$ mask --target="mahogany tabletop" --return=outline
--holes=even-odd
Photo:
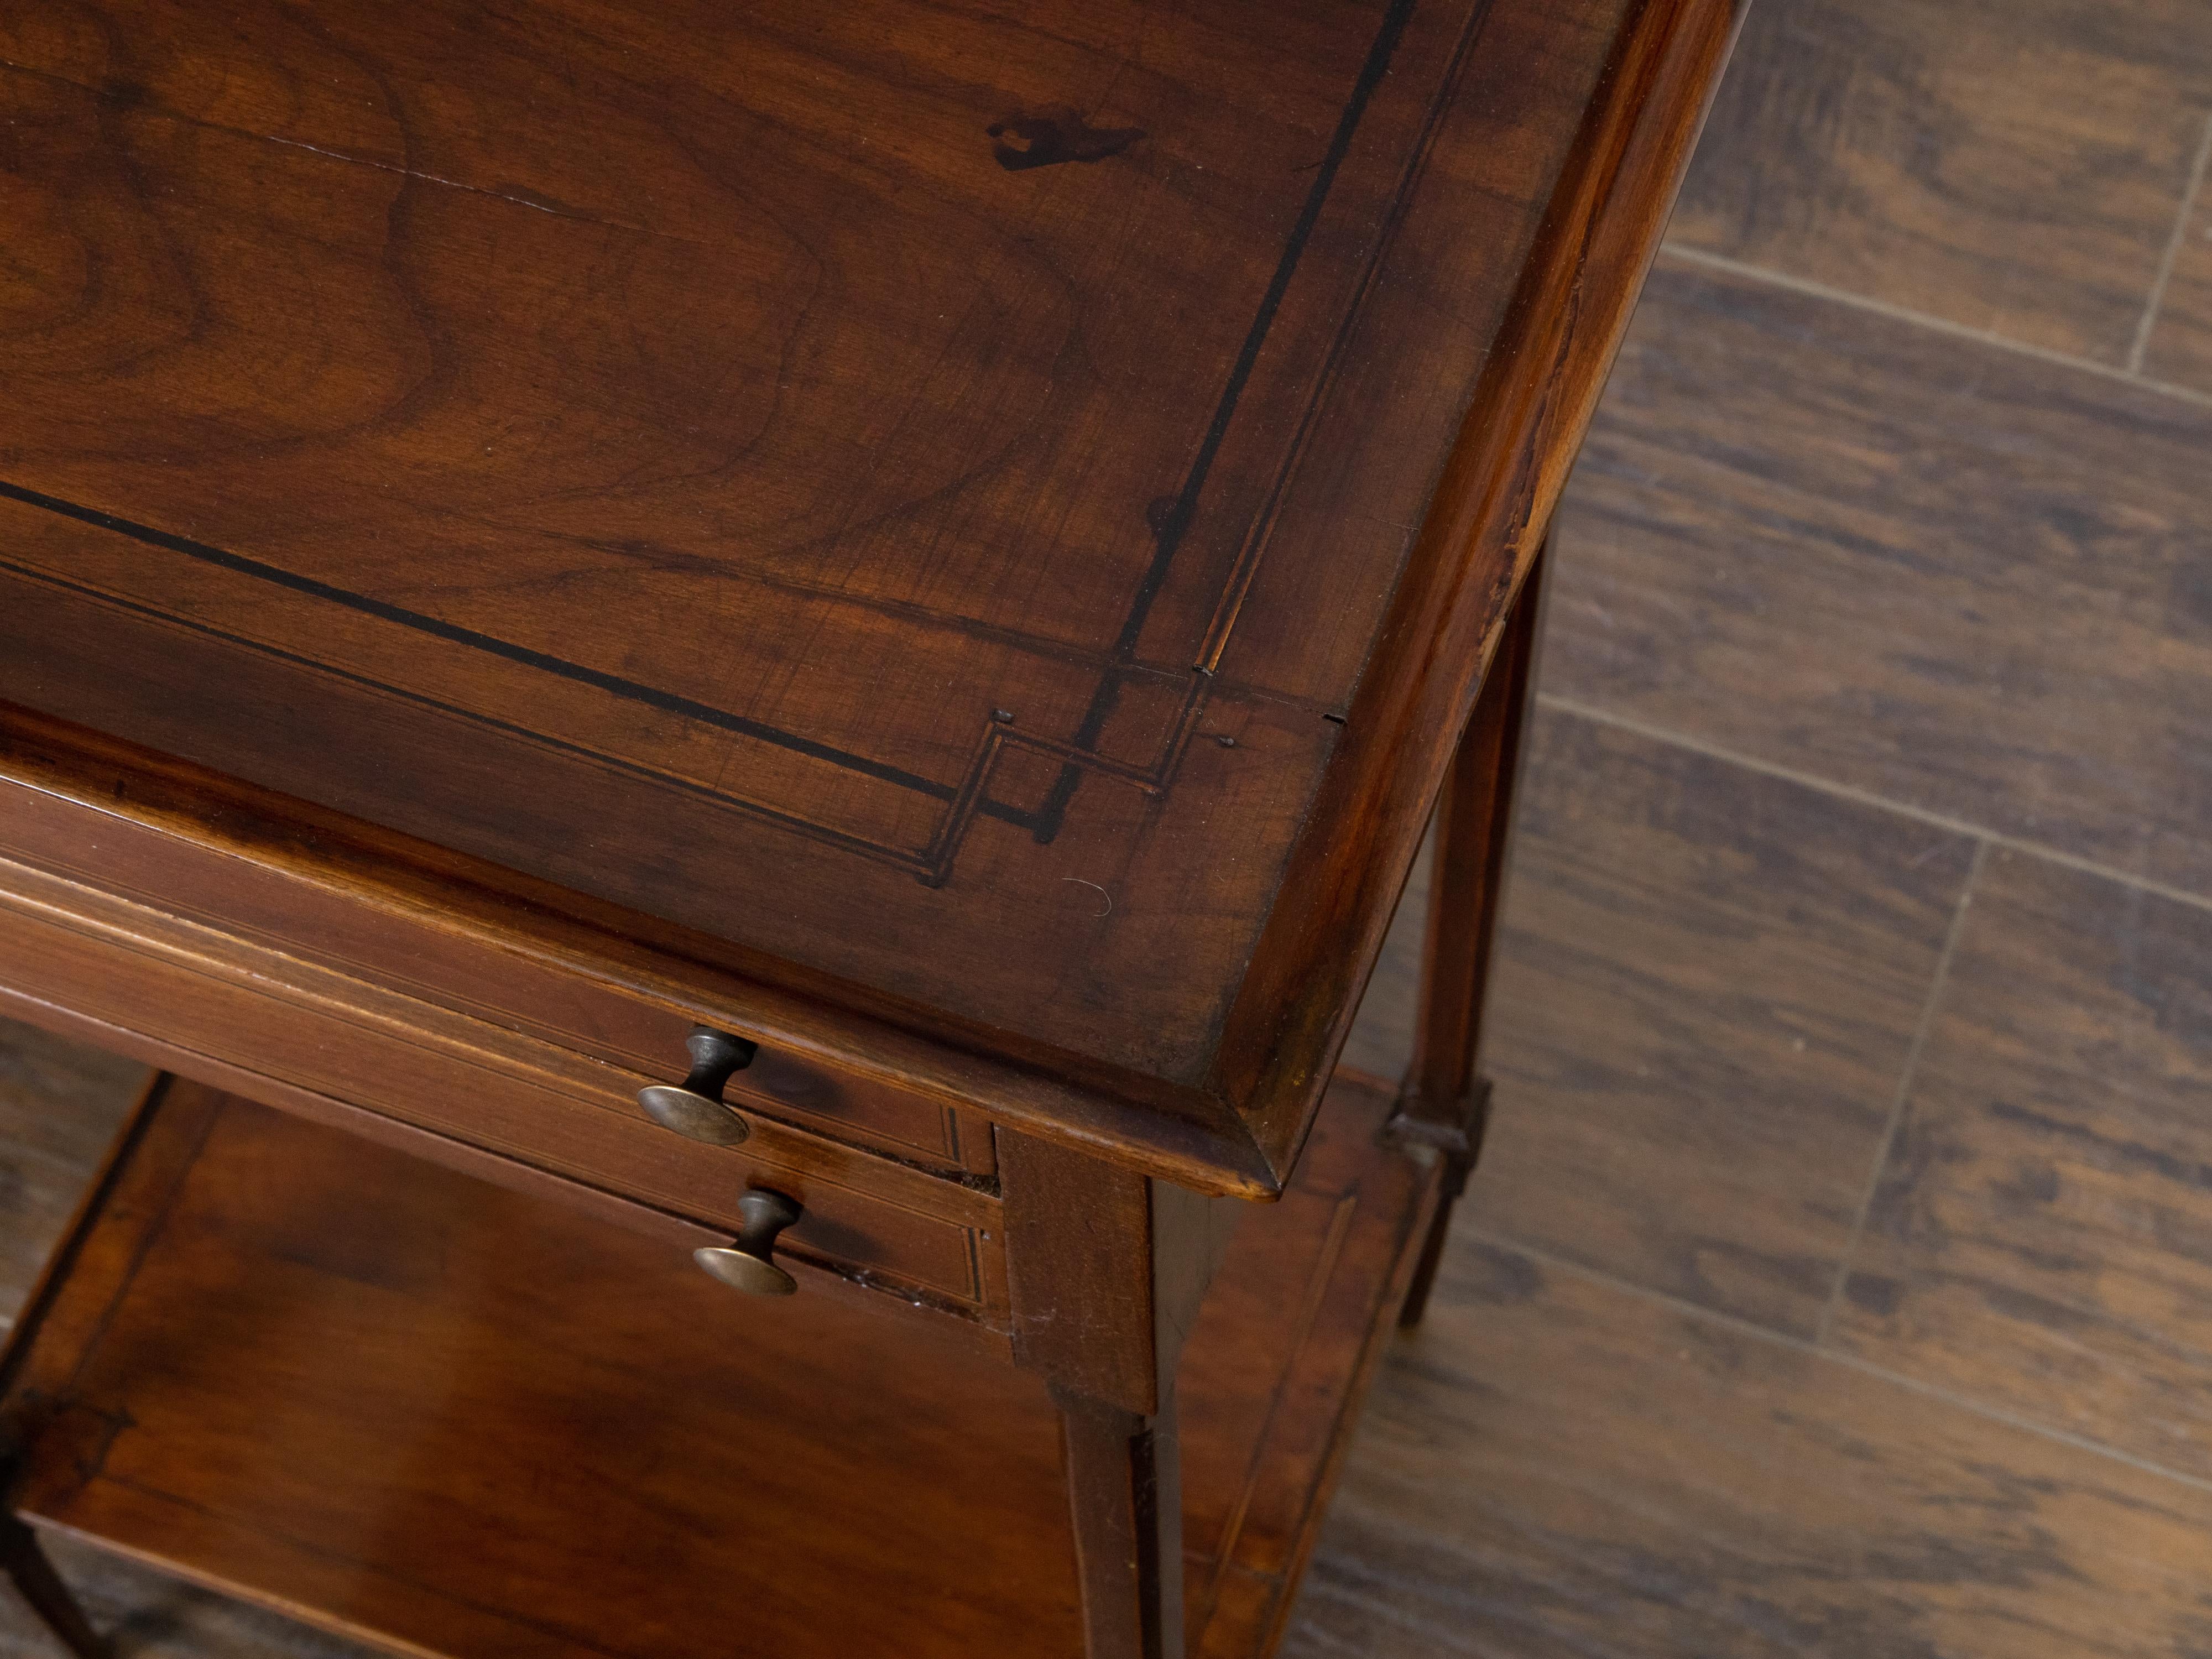
[[[0,21],[0,699],[461,855],[476,872],[673,926],[697,954],[1117,1097],[1143,1114],[1208,1125],[1215,1163],[1267,1185],[1288,1168],[1405,876],[1497,623],[1527,566],[1648,259],[1733,21],[1728,0],[534,0],[532,4],[54,0]]]

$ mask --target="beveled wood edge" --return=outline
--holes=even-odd
[[[595,981],[609,991],[1108,1157],[1127,1167],[1206,1193],[1269,1199],[1280,1183],[1239,1116],[1212,1094],[1015,1043],[1002,1035],[930,1024],[924,1010],[893,1009],[862,993],[714,939],[231,778],[15,705],[0,702],[0,825],[15,798],[41,795],[100,820],[118,819],[261,869],[410,928],[430,928]]]
[[[1538,243],[1461,427],[1333,757],[1225,1026],[1209,1088],[1241,1114],[1279,1181],[1293,1164],[1316,1115],[1418,851],[1444,776],[1522,581],[1533,564],[1651,262],[1748,0],[1643,0],[1626,20],[1538,233]]]

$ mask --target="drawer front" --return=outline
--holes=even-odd
[[[258,946],[482,1022],[495,1024],[660,1081],[679,1080],[688,1066],[684,1043],[693,1023],[685,1014],[435,927],[121,818],[88,816],[81,805],[52,795],[11,794],[0,834],[0,855],[92,890],[120,897],[145,911],[195,922],[245,946]],[[730,1097],[747,1109],[924,1167],[988,1182],[996,1174],[987,1121],[951,1103],[805,1054],[764,1048],[752,1067],[732,1081]]]
[[[142,1040],[157,1064],[246,1092],[281,1103],[290,1091],[359,1106],[657,1210],[734,1233],[740,1224],[737,1202],[749,1186],[770,1187],[799,1201],[805,1212],[781,1245],[796,1261],[1003,1330],[1006,1300],[1000,1207],[994,1193],[771,1120],[755,1117],[752,1137],[735,1148],[697,1144],[653,1124],[635,1101],[648,1075],[236,940],[44,872],[0,861],[0,983],[25,1017],[38,1019],[41,1004]]]

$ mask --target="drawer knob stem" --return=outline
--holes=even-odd
[[[732,1075],[752,1064],[758,1045],[743,1038],[702,1026],[694,1028],[685,1042],[693,1063],[682,1085],[653,1085],[641,1091],[637,1097],[647,1114],[664,1127],[696,1140],[717,1146],[733,1146],[748,1139],[751,1130],[743,1116],[723,1099],[724,1090]]]
[[[795,1293],[797,1282],[772,1259],[777,1236],[799,1218],[801,1208],[793,1200],[769,1189],[748,1189],[738,1204],[744,1225],[731,1246],[702,1248],[694,1252],[694,1261],[716,1279],[751,1295],[787,1296]]]

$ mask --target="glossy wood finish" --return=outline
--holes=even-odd
[[[810,1212],[787,1243],[802,1255],[902,1295],[937,1302],[1004,1333],[1007,1319],[1000,1208],[992,1192],[763,1119],[738,1147],[702,1146],[651,1122],[635,1099],[645,1077],[499,1027],[230,942],[221,952],[150,908],[109,902],[90,891],[19,871],[14,894],[0,898],[0,1006],[214,1083],[252,1089],[258,1097],[322,1114],[364,1107],[396,1121],[710,1225],[736,1228],[738,1196],[754,1181],[788,1192]]]
[[[1867,929],[1854,949],[1836,931],[1862,881],[1874,913],[1894,914],[1896,876],[1934,842],[1909,814],[1808,788],[1794,805],[1742,768],[1660,734],[1555,744],[1542,841],[1567,838],[1540,911],[1526,911],[1507,965],[1536,953],[1528,990],[1499,1036],[1528,1036],[1530,1073],[1500,1095],[1498,1136],[1523,1125],[1562,1157],[1511,1164],[1499,1139],[1491,1218],[1553,1251],[1575,1239],[1617,1280],[1587,1307],[1568,1292],[1495,1305],[1480,1272],[1447,1274],[1436,1318],[1398,1351],[1350,1472],[1352,1505],[1320,1555],[1286,1650],[1302,1659],[1478,1650],[1620,1659],[1831,1651],[1896,1659],[2014,1659],[2023,1649],[2186,1654],[2203,1642],[2195,1489],[2025,1410],[2007,1390],[2044,1343],[1994,1340],[1980,1371],[1946,1358],[1936,1394],[1867,1371],[1887,1362],[1764,1341],[1741,1323],[1656,1301],[1646,1286],[1704,1285],[1766,1328],[1796,1319],[1809,1297],[1774,1297],[1769,1262],[1838,1257],[1837,1212],[1872,1170],[1875,1102],[1893,1090],[1902,1039],[1856,992],[1878,965],[1879,1010],[1911,1002],[1887,975],[1909,957],[1927,987],[1933,962]],[[106,1628],[161,1659],[329,1659],[333,1644],[57,1540],[56,1554]],[[1917,635],[1923,659],[1972,677],[1994,660],[2044,661],[2079,615],[2160,603],[2169,624],[2191,614],[2181,568],[2162,600],[2128,598],[2141,548],[2106,567],[2121,591],[2009,605],[1994,627]],[[2105,1221],[2143,1224],[2106,1299],[2136,1305],[2129,1278],[2169,1285],[2193,1245],[2168,1176],[2133,1158],[2100,1173]],[[1660,522],[1684,472],[1768,442],[1760,404],[1720,428],[1699,407],[1724,380],[1713,372],[1645,389],[1644,429],[1677,420],[1698,450],[1636,457]],[[2037,568],[2051,539],[2123,520],[2137,486],[2135,450],[2124,445],[2063,498],[2087,519],[2006,514],[1997,532]],[[1798,665],[1819,653],[1840,684],[1885,665],[1851,635],[1807,635],[1775,602],[1729,621],[1743,657]],[[1707,581],[1751,532],[1741,523],[1675,547],[1675,621],[1690,638],[1749,593],[1747,566]],[[1965,520],[1934,518],[1919,538],[1860,546],[1862,580],[1920,592],[1912,574],[1984,556]],[[1994,346],[1947,358],[1956,424],[2000,436],[2022,403]],[[1998,191],[2021,207],[2011,239],[2025,262],[2054,234],[1995,145],[1979,145],[1975,168],[1945,175],[1963,212]],[[2120,718],[2154,706],[2148,693],[2043,738],[2136,766]],[[1862,409],[1872,395],[1849,353],[1826,353],[1795,395],[1826,408]],[[1805,497],[1834,469],[1864,505],[1880,501],[1848,447],[1807,457],[1790,477]],[[2076,1250],[2066,1196],[2045,1207],[2035,1249],[2075,1263],[2105,1248],[2094,1230]],[[1735,159],[1762,171],[1771,210],[1818,169],[1775,146]],[[2044,1074],[2074,1105],[2101,1115],[2094,1073],[2066,1059]],[[1753,380],[1776,360],[1771,334],[1735,334],[1734,374]],[[2160,1357],[2131,1344],[2128,1365],[2163,1364],[2176,1392],[2193,1381],[2186,1344]],[[2124,48],[2138,6],[2118,0],[2095,39]],[[2096,927],[2038,933],[2097,962]],[[2023,994],[2044,1006],[2035,953],[2013,948]],[[51,1650],[8,1620],[6,1651],[43,1659]],[[2102,1313],[2080,1329],[2093,1344],[2129,1329]],[[1460,1227],[1462,1261],[1486,1224],[1480,1205]],[[1946,1193],[1945,1212],[1973,1215],[1972,1188]],[[2140,1252],[2155,1240],[2182,1254],[2172,1267]],[[1820,874],[1789,854],[1811,836]],[[1808,143],[1850,136],[1806,126]],[[1849,228],[1832,195],[1825,222]],[[1766,973],[1726,972],[1741,956]],[[2053,213],[2094,211],[2069,197]]]
[[[1025,1135],[1006,1135],[1000,1152],[1018,1362],[1048,1376],[1060,1412],[1088,1659],[1182,1659],[1181,1466],[1176,1378],[1184,1340],[1241,1214],[1235,1200],[1200,1195]],[[1498,918],[1512,804],[1531,701],[1545,564],[1540,556],[1518,593],[1456,754],[1437,812],[1437,894],[1429,909],[1414,1054],[1382,1139],[1434,1169],[1432,1210],[1400,1302],[1401,1322],[1419,1323],[1440,1260],[1454,1210],[1480,1150],[1488,1087],[1476,1078],[1478,1038]]]
[[[1180,1522],[1182,1499],[1177,1406],[1172,1388],[1151,1413],[1140,1413],[1066,1390],[1054,1391],[1060,1420],[1062,1464],[1068,1491],[1085,1659],[1182,1659],[1186,1649],[1177,1611],[1185,1606]]]
[[[1540,561],[1517,600],[1509,627],[1447,778],[1434,826],[1436,847],[1425,892],[1425,921],[1411,1053],[1401,1106],[1405,1115],[1438,1124],[1468,1128],[1480,1054],[1482,1016],[1488,993],[1513,812],[1522,766],[1542,617],[1541,592],[1545,567]]]
[[[614,979],[580,971],[586,950],[622,948],[610,933],[552,927],[531,942],[492,943],[483,906],[464,887],[445,910],[441,878],[407,859],[434,860],[434,851],[361,833],[328,814],[309,815],[264,794],[34,720],[0,718],[0,769],[21,784],[0,819],[0,902],[84,934],[127,939],[131,951],[105,970],[121,980],[133,974],[130,957],[149,956],[204,979],[245,975],[269,1002],[375,1008],[419,1005],[432,1024],[448,1012],[574,1052],[563,1064],[632,1093],[644,1080],[678,1081],[690,1064],[684,1040],[713,1006],[679,1000],[666,982],[635,971]],[[768,1026],[773,1042],[732,1086],[739,1107],[885,1151],[903,1161],[987,1176],[993,1168],[988,1126],[957,1108],[959,1060],[929,1062],[927,1046],[890,1030],[866,1032],[871,1063],[855,1068],[823,1055],[818,1030],[803,1019]],[[228,1026],[164,1028],[155,1020],[146,1036],[175,1035],[240,1059],[255,1052]],[[407,868],[407,884],[364,890],[363,870]]]
[[[658,1241],[406,1158],[184,1082],[171,1085],[52,1311],[17,1343],[10,1420],[38,1428],[20,1504],[29,1514],[364,1637],[376,1633],[461,1656],[719,1651],[735,1630],[763,1650],[792,1654],[1072,1652],[1079,1642],[1073,1553],[1060,1492],[1055,1413],[1040,1382],[866,1305],[807,1296],[771,1304],[729,1294]],[[1269,1648],[1433,1190],[1415,1164],[1376,1144],[1391,1092],[1351,1079],[1339,1085],[1297,1184],[1279,1205],[1252,1214],[1196,1324],[1182,1378],[1188,1450],[1191,1650],[1234,1659]]]
[[[1425,1145],[1443,1159],[1438,1210],[1420,1255],[1401,1318],[1408,1326],[1418,1323],[1425,1310],[1455,1206],[1480,1154],[1489,1114],[1489,1083],[1478,1074],[1481,1031],[1500,917],[1509,839],[1530,711],[1547,560],[1540,556],[1523,585],[1445,781],[1436,816],[1413,1038],[1392,1132],[1410,1145]]]
[[[1142,1414],[1158,1409],[1213,1273],[1249,1207],[1231,1200],[1207,1199],[1026,1137],[1007,1136],[1001,1144],[1006,1230],[1022,1268],[1013,1289],[1017,1358],[1056,1383]],[[1082,1310],[1073,1322],[1063,1310]]]
[[[19,224],[5,318],[18,367],[1,434],[8,697],[423,840],[412,847],[258,797],[235,818],[219,784],[17,721],[7,744],[18,782],[240,855],[240,882],[308,883],[357,906],[342,933],[391,937],[427,910],[438,949],[416,979],[466,986],[447,953],[559,960],[718,1026],[896,1080],[1230,1190],[1283,1180],[1413,848],[1496,628],[1588,414],[1728,40],[1726,0],[1397,0],[1347,9],[1220,4],[1145,31],[1115,9],[1012,18],[882,0],[839,11],[554,6],[477,30],[357,3],[317,17],[251,4],[224,26],[144,0],[87,0],[15,23],[5,43]]]
[[[1204,1197],[1026,1136],[1007,1135],[1000,1147],[1017,1362],[1046,1377],[1059,1411],[1088,1659],[1181,1659],[1183,1601],[1181,1475],[1176,1380],[1185,1342],[1245,1206],[1234,1200]]]

